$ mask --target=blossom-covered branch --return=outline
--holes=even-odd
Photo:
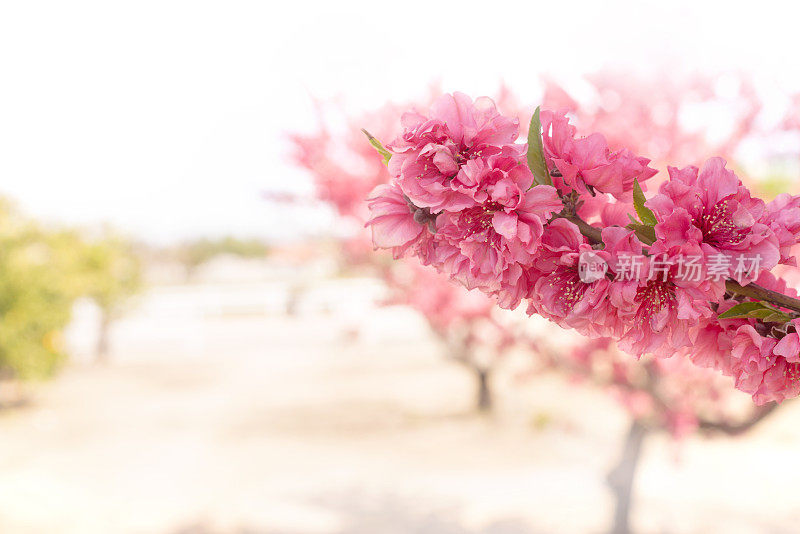
[[[393,250],[395,256],[412,255],[469,288],[477,288],[495,298],[500,306],[513,309],[525,300],[528,311],[589,336],[614,338],[622,349],[638,357],[649,352],[661,358],[684,353],[697,365],[715,368],[734,378],[736,387],[752,395],[758,405],[800,394],[800,348],[797,294],[770,271],[780,264],[795,265],[791,250],[800,237],[800,197],[783,194],[768,204],[752,196],[722,158],[712,158],[702,166],[671,167],[657,194],[647,199],[643,189],[656,172],[649,160],[626,149],[611,150],[601,133],[579,138],[564,112],[542,111],[531,124],[528,145],[517,143],[519,121],[499,114],[490,99],[473,100],[459,92],[436,100],[428,114],[409,112],[402,115],[403,133],[384,148],[392,180],[375,188],[369,199],[374,246]]]
[[[743,286],[735,280],[726,280],[725,284],[726,290],[730,294],[748,297],[755,300],[767,302],[793,311],[800,312],[800,299],[794,298],[785,294],[762,287],[755,283],[750,283],[745,286]],[[576,215],[561,215],[567,220],[575,224],[581,233],[594,245],[602,245],[602,233],[601,229],[591,225]],[[652,240],[642,239],[647,244],[652,244]]]

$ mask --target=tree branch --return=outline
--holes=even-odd
[[[768,405],[758,407],[749,418],[737,423],[732,423],[725,421],[713,421],[699,418],[699,426],[701,429],[718,432],[732,436],[737,436],[743,434],[755,426],[764,419],[774,412],[779,405],[773,402]]]
[[[602,243],[602,238],[601,229],[591,225],[576,215],[570,215],[563,217],[577,226],[581,233],[586,237],[594,244],[598,244]]]
[[[749,297],[755,300],[771,302],[785,308],[800,312],[800,300],[788,296],[783,294],[763,287],[753,283],[751,283],[746,286],[742,286],[734,280],[728,280],[726,283],[726,288],[729,292]]]

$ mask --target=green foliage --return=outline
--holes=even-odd
[[[552,181],[548,170],[544,156],[540,117],[540,107],[537,107],[532,116],[529,129],[528,136],[527,163],[534,177],[534,183],[537,185],[552,185]]]
[[[792,319],[792,317],[774,307],[763,302],[744,302],[735,305],[728,310],[719,315],[719,319],[742,318],[752,318],[759,319],[764,322],[775,322],[784,323]]]
[[[634,180],[633,199],[636,212],[643,224],[649,226],[654,226],[658,222],[653,212],[645,206],[646,198],[642,190],[638,180]]]
[[[383,163],[387,165],[393,155],[373,136],[365,129],[360,129],[367,137],[369,142],[383,158]]]
[[[100,241],[89,243],[76,231],[50,230],[23,216],[7,201],[0,199],[0,373],[23,379],[43,378],[52,374],[65,359],[62,340],[62,331],[69,321],[73,302],[80,296],[89,296],[96,299],[101,306],[120,301],[121,295],[130,293],[131,280],[138,279],[138,266],[127,273],[122,273],[116,260],[109,260],[123,244],[122,240]]]
[[[633,230],[639,240],[643,243],[649,245],[655,242],[656,238],[654,226],[643,224],[634,218],[629,213],[628,217],[632,222],[625,227],[629,229]]]
[[[0,371],[22,378],[38,378],[50,375],[63,359],[60,332],[69,320],[72,302],[77,295],[70,281],[73,263],[73,235],[47,233],[32,222],[21,217],[7,201],[0,202]]]
[[[118,236],[108,235],[102,238],[82,244],[78,265],[79,284],[82,284],[81,293],[95,301],[104,312],[112,317],[118,314],[123,303],[140,290],[142,285],[141,262],[132,245]]]

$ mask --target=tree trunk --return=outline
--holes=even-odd
[[[493,403],[491,390],[489,384],[489,370],[479,367],[475,367],[476,376],[478,381],[477,402],[477,407],[478,411],[483,413],[491,411]]]
[[[95,362],[103,364],[108,363],[109,347],[109,334],[111,322],[110,315],[108,312],[102,310],[96,349]]]
[[[607,481],[614,494],[616,503],[613,526],[610,534],[630,534],[629,516],[630,512],[632,491],[635,474],[641,452],[643,441],[647,433],[646,427],[640,422],[634,419],[630,425],[622,454],[618,463],[611,471],[608,476]]]

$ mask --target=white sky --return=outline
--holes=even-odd
[[[320,230],[328,224],[325,215],[307,210],[282,209],[261,200],[263,189],[309,191],[306,177],[287,163],[283,132],[313,128],[310,97],[342,97],[354,108],[373,108],[388,99],[405,100],[422,94],[433,79],[441,80],[444,90],[461,90],[475,96],[492,93],[502,78],[519,94],[535,97],[540,73],[571,79],[606,65],[630,65],[665,76],[671,71],[663,65],[715,70],[742,68],[771,88],[800,90],[797,28],[799,11],[789,3],[751,2],[719,11],[711,2],[519,2],[348,2],[167,2],[39,2],[27,0],[0,4],[0,192],[16,199],[26,211],[48,220],[84,224],[105,221],[149,241],[164,242],[188,236],[235,234],[280,238]]]

